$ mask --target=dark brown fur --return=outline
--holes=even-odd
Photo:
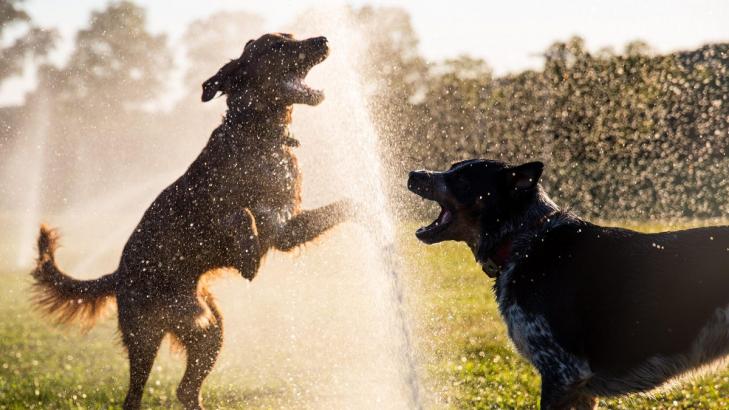
[[[78,321],[89,327],[108,301],[116,297],[121,335],[130,359],[130,386],[124,405],[125,410],[140,408],[143,390],[161,341],[167,333],[177,339],[187,352],[187,368],[176,394],[187,409],[202,409],[200,391],[202,383],[213,367],[222,344],[222,316],[202,278],[206,273],[223,268],[235,268],[248,280],[255,278],[262,256],[271,248],[287,251],[313,239],[345,219],[350,209],[348,202],[338,202],[313,210],[300,210],[300,174],[293,148],[299,144],[289,134],[292,103],[318,104],[323,98],[321,92],[308,88],[301,82],[310,68],[322,61],[329,51],[323,37],[297,41],[289,35],[269,34],[247,44],[241,57],[227,64],[203,85],[203,101],[210,100],[219,92],[227,95],[228,109],[223,122],[213,133],[206,146],[184,175],[163,191],[147,210],[125,246],[117,270],[98,279],[85,281],[72,279],[57,267],[53,259],[58,237],[52,229],[42,226],[38,243],[38,263],[34,273],[37,306],[62,323]]]

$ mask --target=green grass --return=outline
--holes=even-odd
[[[127,388],[127,362],[117,334],[115,320],[103,320],[86,335],[75,329],[63,329],[50,325],[30,308],[28,300],[28,284],[16,278],[26,277],[27,273],[4,273],[5,282],[0,291],[0,374],[0,409],[119,409]],[[247,374],[234,367],[227,367],[211,375],[205,387],[205,401],[213,408],[279,408],[289,401],[289,394],[281,384],[274,382],[262,388],[246,389],[249,380],[241,379],[240,374]],[[146,387],[143,408],[178,408],[174,393],[182,374],[184,359],[164,346]]]
[[[423,387],[431,407],[493,409],[538,407],[539,375],[510,346],[491,291],[492,280],[484,275],[464,245],[446,244],[427,247],[415,242],[408,231],[401,241],[408,308],[415,317],[413,330],[422,369]],[[104,320],[89,333],[84,335],[74,329],[66,330],[50,325],[31,310],[28,299],[27,274],[20,272],[3,272],[4,283],[0,293],[0,409],[69,409],[119,408],[127,386],[127,363],[116,333],[114,320]],[[262,381],[235,366],[219,366],[206,383],[204,393],[205,401],[209,408],[260,408],[307,407],[281,380]],[[650,409],[729,409],[729,372],[724,371],[682,385],[672,391],[656,394],[654,398],[636,397],[601,402],[601,408]],[[182,372],[183,361],[164,347],[145,391],[144,408],[179,408],[173,394]],[[249,374],[251,379],[241,379],[241,374]],[[654,230],[655,226],[638,228]]]

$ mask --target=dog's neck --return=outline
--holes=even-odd
[[[253,137],[257,139],[256,144],[260,145],[285,146],[298,147],[300,142],[292,137],[289,126],[291,122],[292,106],[279,104],[243,104],[229,107],[225,115],[221,129],[230,141],[246,145],[251,143],[247,138]]]
[[[500,228],[496,234],[490,234],[482,230],[481,235],[477,242],[471,245],[472,250],[477,261],[482,267],[485,273],[491,277],[497,277],[502,269],[509,263],[514,262],[520,255],[525,253],[530,240],[543,229],[546,224],[561,210],[539,186],[534,202],[520,214],[501,224]]]

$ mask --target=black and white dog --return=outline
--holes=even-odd
[[[541,407],[547,409],[590,409],[596,406],[597,398],[649,391],[709,365],[721,365],[729,356],[729,226],[650,234],[594,225],[558,208],[545,193],[539,183],[544,164],[535,162],[514,166],[490,160],[469,160],[457,163],[445,172],[415,171],[409,174],[408,189],[424,198],[439,203],[442,209],[436,221],[416,232],[418,239],[429,244],[449,240],[466,242],[488,276],[496,278],[494,287],[500,311],[507,324],[509,335],[519,352],[539,370],[542,378]]]

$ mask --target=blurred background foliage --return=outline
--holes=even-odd
[[[695,50],[656,55],[646,43],[635,40],[620,51],[608,49],[590,52],[579,37],[556,42],[543,52],[543,68],[495,77],[485,61],[466,56],[444,61],[426,61],[418,51],[418,39],[406,12],[397,8],[367,7],[346,11],[368,33],[367,58],[361,67],[372,113],[383,141],[387,163],[392,165],[394,186],[400,186],[404,171],[416,168],[442,168],[462,158],[483,157],[515,161],[539,159],[547,163],[544,184],[556,201],[584,216],[611,219],[717,218],[729,214],[729,162],[726,157],[729,114],[729,43],[709,44]],[[144,9],[122,0],[92,14],[87,27],[77,33],[72,53],[62,66],[53,65],[45,58],[53,49],[55,33],[37,28],[23,9],[22,0],[0,0],[0,36],[10,29],[25,32],[14,41],[0,43],[0,81],[21,73],[30,59],[37,68],[38,86],[26,96],[24,105],[0,107],[0,157],[5,157],[43,105],[50,126],[45,157],[51,180],[44,208],[62,207],[69,196],[92,193],[100,187],[113,185],[118,177],[130,178],[129,172],[118,172],[128,159],[124,155],[146,156],[151,167],[161,171],[170,165],[158,153],[163,150],[168,158],[189,155],[186,144],[169,144],[169,140],[204,141],[223,113],[222,98],[209,107],[199,102],[200,84],[227,60],[238,56],[245,42],[263,32],[263,18],[243,12],[218,14],[190,24],[179,45],[149,31]],[[104,176],[81,186],[70,183],[76,175],[89,172],[90,163]],[[103,140],[104,150],[85,151],[83,141]],[[183,49],[186,57],[181,67],[173,57],[176,49]],[[12,198],[0,198],[0,209],[13,209]],[[179,97],[169,102],[170,89],[183,87]],[[149,170],[140,170],[130,175],[142,181]],[[130,144],[145,148],[137,150],[119,149]]]

